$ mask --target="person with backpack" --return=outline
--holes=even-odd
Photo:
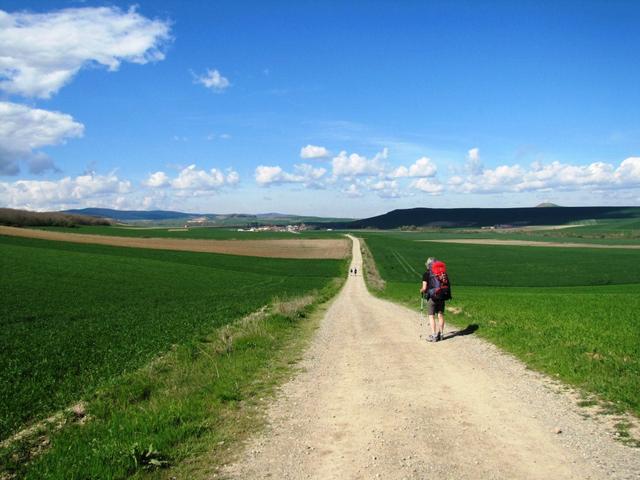
[[[439,261],[430,256],[425,263],[427,269],[423,275],[420,291],[421,295],[427,300],[427,312],[432,333],[429,337],[429,341],[436,342],[442,340],[444,331],[445,322],[444,317],[445,301],[451,299],[451,290],[449,281],[444,262]],[[438,319],[438,328],[436,329],[435,317],[437,313]]]

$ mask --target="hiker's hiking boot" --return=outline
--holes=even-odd
[[[431,342],[436,342],[440,339],[439,338],[437,334],[431,334],[430,336],[429,334],[428,341]]]
[[[444,338],[442,332],[438,332],[437,335],[436,341],[444,340],[442,339]]]

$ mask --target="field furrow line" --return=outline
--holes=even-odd
[[[394,250],[393,252],[401,263],[407,273],[413,273],[417,275],[417,276],[421,276],[419,272],[414,269],[412,265],[408,262],[404,256],[403,256],[398,252]]]

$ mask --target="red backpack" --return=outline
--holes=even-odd
[[[446,265],[443,261],[434,260],[429,269],[428,296],[430,298],[437,301],[452,299],[451,292],[451,286],[446,269]]]

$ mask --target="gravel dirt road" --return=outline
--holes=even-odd
[[[328,310],[302,363],[302,372],[283,387],[267,412],[268,426],[261,434],[250,440],[234,465],[228,465],[217,477],[244,479],[524,479],[640,479],[640,450],[627,447],[613,439],[613,434],[596,418],[587,418],[572,396],[559,390],[558,385],[541,375],[526,369],[522,364],[472,334],[464,335],[449,328],[444,342],[426,343],[427,326],[417,312],[370,296],[359,273],[351,277]],[[358,241],[353,241],[353,267],[363,268]]]

